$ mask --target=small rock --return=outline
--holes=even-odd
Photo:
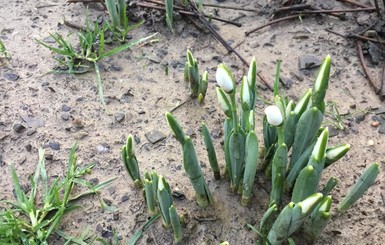
[[[379,133],[381,134],[385,134],[385,124],[381,124],[381,125],[378,130]]]
[[[51,153],[45,153],[45,159],[48,160],[53,160],[53,154]]]
[[[69,112],[71,109],[71,107],[65,104],[63,105],[62,106],[62,111],[65,112]]]
[[[299,68],[302,69],[312,69],[320,66],[321,64],[321,60],[317,57],[312,55],[306,54],[305,55],[301,55],[299,58]]]
[[[137,145],[140,144],[141,140],[140,139],[137,135],[134,135],[134,138],[135,142]]]
[[[338,135],[339,134],[339,130],[332,126],[328,126],[329,132],[329,137],[334,137]]]
[[[23,157],[20,157],[17,161],[21,166],[26,160],[26,156],[21,156]]]
[[[13,129],[16,133],[20,133],[24,131],[26,128],[25,126],[19,123],[17,123],[13,125]]]
[[[107,190],[109,194],[109,195],[113,195],[116,191],[116,188],[114,187],[109,187],[111,188],[107,188],[109,189]]]
[[[101,143],[103,144],[99,144],[97,147],[98,154],[99,153],[106,153],[108,152],[110,147],[109,146],[107,143]]]
[[[106,198],[103,198],[103,200],[107,206],[111,206],[112,205],[112,201]]]
[[[149,142],[150,141],[153,145],[154,144],[166,138],[166,135],[161,132],[157,130],[153,130],[145,134],[145,136]]]
[[[381,106],[375,111],[376,115],[383,114],[385,114],[385,106]]]
[[[91,184],[95,186],[96,185],[99,183],[99,179],[97,178],[91,178],[89,181]]]
[[[70,117],[70,114],[67,112],[65,112],[61,114],[61,118],[65,121],[68,121]]]
[[[129,200],[129,196],[127,195],[123,195],[121,198],[121,202],[125,202]]]
[[[371,124],[372,127],[378,127],[380,124],[381,123],[377,121],[373,121]]]
[[[368,52],[371,58],[372,63],[375,65],[376,65],[381,61],[383,60],[383,54],[381,49],[375,44],[369,41],[368,44]]]
[[[280,80],[280,81],[284,86],[287,90],[288,89],[292,86],[293,82],[294,81],[289,78],[285,77],[281,77]]]
[[[185,200],[186,198],[186,196],[177,188],[176,188],[172,191],[172,195],[175,199],[180,200]]]
[[[113,213],[113,219],[114,221],[118,221],[119,219],[119,214],[120,213],[117,212]]]
[[[143,110],[141,110],[137,113],[140,115],[146,114],[145,113],[145,111]]]
[[[113,236],[113,232],[109,230],[103,230],[101,234],[103,238],[109,238]]]
[[[5,78],[10,81],[15,81],[19,79],[19,75],[18,75],[14,73],[5,73],[4,75],[4,79]]]
[[[368,140],[367,145],[369,146],[373,146],[374,145],[374,141],[372,140]]]
[[[363,122],[361,121],[365,120],[366,114],[365,112],[362,112],[358,114],[354,117],[354,120],[358,123]]]
[[[123,121],[125,117],[125,113],[119,112],[117,113],[115,113],[114,117],[116,121],[117,122],[119,123]]]
[[[56,150],[60,150],[60,144],[58,142],[52,141],[53,142],[49,142],[49,144],[48,144],[51,149]]]
[[[22,120],[30,127],[33,128],[43,127],[45,125],[45,121],[44,119],[40,117],[36,117],[25,115],[21,115]]]
[[[44,38],[41,40],[45,43],[56,43],[56,42],[52,36],[48,36]]]
[[[26,134],[28,136],[30,136],[36,133],[36,130],[35,129],[31,129],[27,131]]]
[[[31,152],[32,148],[32,145],[31,144],[27,144],[26,146],[25,144],[25,149],[29,152]]]
[[[84,125],[81,119],[77,118],[75,119],[74,120],[73,118],[72,123],[75,127],[75,128],[80,129],[84,128]]]

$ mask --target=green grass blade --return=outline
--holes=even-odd
[[[103,108],[108,114],[109,112],[109,111],[105,102],[104,97],[103,89],[101,79],[99,68],[97,62],[94,62],[94,64],[96,75],[96,79],[98,91],[100,101],[101,101]]]
[[[99,56],[98,60],[115,54],[130,48],[136,45],[152,38],[156,35],[158,34],[156,33],[147,37],[136,40],[126,44],[120,46],[104,53]]]
[[[167,24],[171,31],[174,32],[173,29],[173,0],[165,0],[166,19]]]

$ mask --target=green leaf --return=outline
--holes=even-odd
[[[367,168],[354,185],[348,192],[346,196],[341,202],[338,207],[338,211],[342,213],[349,209],[359,198],[361,198],[368,188],[372,185],[373,185],[380,171],[378,163],[374,163],[368,168]]]

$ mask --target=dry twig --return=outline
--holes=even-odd
[[[381,90],[381,89],[377,87],[369,73],[364,57],[362,49],[362,42],[359,40],[357,40],[356,43],[359,59],[362,66],[364,72],[370,84],[374,89],[376,94],[377,94],[382,91]]]

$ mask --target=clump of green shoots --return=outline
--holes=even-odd
[[[144,187],[144,195],[149,213],[151,217],[159,217],[159,212],[161,215],[163,223],[166,229],[173,228],[175,242],[178,243],[182,240],[183,235],[179,217],[173,202],[170,186],[163,176],[159,175],[154,171],[145,173],[142,181],[137,160],[134,151],[133,135],[129,135],[125,144],[122,148],[122,158],[127,172],[134,183],[135,186],[140,188]]]
[[[3,42],[2,41],[1,39],[0,41],[0,58],[8,58],[10,57],[8,52]]]
[[[77,147],[75,143],[70,151],[67,170],[64,179],[57,178],[49,185],[44,156],[44,150],[39,149],[39,160],[34,174],[31,178],[31,189],[28,196],[20,183],[13,164],[11,166],[11,172],[13,180],[16,199],[16,203],[10,200],[1,201],[0,203],[5,204],[0,210],[0,244],[48,244],[48,240],[51,235],[56,232],[60,235],[58,226],[65,214],[77,208],[73,202],[86,195],[93,194],[98,194],[99,190],[109,185],[115,179],[111,179],[96,185],[92,184],[83,177],[90,173],[95,164],[90,164],[84,167],[79,168],[77,165],[77,157],[75,153]],[[90,189],[73,197],[73,192],[79,185]],[[38,194],[40,189],[43,193]]]
[[[138,23],[138,24],[133,25],[129,25],[128,20],[127,11],[127,5],[125,0],[106,0],[105,3],[110,19],[107,23],[107,28],[112,32],[114,39],[118,40],[120,42],[125,42],[128,32],[133,29],[143,24],[143,21]]]
[[[184,69],[184,80],[190,84],[191,96],[193,98],[197,97],[199,103],[202,103],[207,91],[208,83],[208,72],[206,71],[201,75],[199,75],[199,71],[197,61],[193,56],[190,50],[187,50],[187,60]]]
[[[194,146],[190,137],[185,135],[185,134],[179,123],[171,113],[166,113],[166,118],[169,125],[171,129],[172,129],[177,140],[181,143],[183,155],[183,162],[184,168],[191,182],[196,194],[196,201],[201,207],[205,207],[213,203],[213,198],[206,182],[202,173]],[[216,171],[218,168],[216,166]]]
[[[216,91],[219,103],[226,116],[224,124],[225,151],[226,171],[230,180],[230,189],[234,192],[242,194],[241,204],[248,205],[251,197],[253,184],[258,166],[258,138],[254,130],[254,109],[256,101],[256,62],[253,58],[248,72],[248,76],[244,76],[242,80],[240,96],[240,105],[238,106],[236,102],[236,90],[235,81],[230,71],[224,64],[220,64],[217,69],[216,75],[216,79],[219,86]],[[238,109],[241,112],[238,114]]]
[[[136,27],[140,24],[130,26],[128,23],[128,18],[126,14],[126,4],[124,0],[107,0],[106,4],[110,17],[110,21],[104,22],[100,26],[96,23],[92,24],[87,20],[87,27],[77,33],[79,45],[78,49],[59,33],[49,35],[54,39],[56,46],[52,46],[39,40],[36,40],[38,43],[47,48],[58,56],[53,58],[58,62],[60,70],[56,72],[75,74],[88,72],[91,65],[94,69],[96,74],[96,81],[99,97],[104,109],[108,112],[106,104],[104,100],[104,96],[98,62],[104,58],[117,54],[151,38],[156,34],[127,43],[120,44],[117,47],[107,50],[106,45],[105,34],[107,30],[111,31],[114,38],[120,42],[125,42],[127,34],[130,30]]]
[[[313,89],[307,91],[297,104],[281,97],[278,92],[279,64],[274,89],[274,105],[267,107],[265,111],[264,126],[263,130],[266,147],[263,167],[267,176],[272,178],[272,189],[270,195],[270,206],[262,220],[258,230],[253,228],[262,239],[264,244],[283,244],[288,241],[293,233],[302,229],[305,238],[310,242],[314,242],[330,220],[331,197],[329,193],[337,185],[337,180],[333,178],[329,179],[323,190],[319,190],[319,185],[323,170],[345,155],[351,146],[345,144],[328,148],[328,139],[329,135],[328,128],[321,127],[324,116],[325,104],[324,100],[328,86],[331,62],[330,56],[326,56],[315,82]],[[374,164],[365,172],[340,206],[339,211],[344,211],[360,198],[363,194],[374,182],[379,171],[378,164]],[[291,195],[291,202],[284,207],[281,212],[278,211],[285,191]],[[290,147],[292,152],[290,162],[288,158]]]
[[[123,162],[126,170],[136,187],[140,187],[139,188],[143,186],[143,182],[141,180],[139,168],[137,159],[135,153],[134,148],[134,144],[132,135],[128,135],[126,143],[122,148],[121,153]]]

